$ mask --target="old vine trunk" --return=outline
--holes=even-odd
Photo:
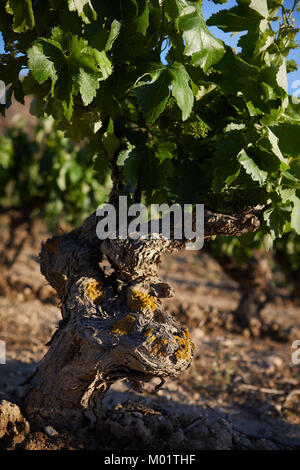
[[[99,240],[96,235],[97,216],[93,214],[78,228],[69,233],[49,239],[43,244],[40,256],[41,272],[56,291],[60,299],[62,320],[50,343],[50,348],[34,375],[30,378],[24,404],[27,415],[38,424],[50,423],[58,428],[77,428],[87,423],[93,424],[101,414],[101,401],[105,393],[113,382],[125,378],[138,385],[153,378],[175,377],[191,364],[194,347],[187,328],[181,325],[162,307],[161,298],[173,296],[172,287],[161,281],[157,273],[161,255],[166,251],[173,251],[184,247],[187,240],[166,239],[159,235],[157,239],[113,239]],[[259,228],[257,213],[261,208],[254,208],[232,216],[205,212],[205,238],[220,233],[236,236]],[[114,270],[110,275],[105,275],[100,263],[105,255]]]

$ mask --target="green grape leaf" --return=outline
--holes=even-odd
[[[110,119],[109,124],[107,130],[104,134],[102,141],[103,146],[107,153],[110,158],[116,151],[120,145],[120,141],[116,136],[114,133],[114,124],[112,120],[113,119]]]
[[[109,155],[104,152],[102,152],[101,155],[99,154],[98,153],[94,159],[94,167],[97,174],[98,175],[101,177],[106,173],[109,167]]]
[[[237,142],[223,139],[216,142],[216,149],[213,156],[213,187],[216,192],[221,191],[225,184],[230,185],[238,176],[240,172],[240,168],[236,156],[239,152],[242,146]]]
[[[71,86],[68,79],[68,83],[66,83],[63,79],[60,88],[62,92],[60,97],[62,106],[64,113],[65,116],[68,121],[70,121],[73,113],[73,109],[74,103],[71,87]],[[65,86],[64,88],[63,83],[67,84],[66,88]]]
[[[287,60],[286,65],[287,69],[287,73],[290,73],[298,70],[298,66],[297,62],[293,59],[289,59],[291,60]]]
[[[265,210],[263,214],[263,218],[270,230],[270,234],[273,240],[282,236],[284,232],[288,231],[289,227],[290,212],[287,211],[280,207],[275,205],[275,207],[272,207]]]
[[[127,147],[126,149],[121,151],[118,156],[117,163],[118,166],[124,166],[124,165],[126,161],[128,157],[129,159],[130,154],[134,147],[131,143],[127,141],[126,143]]]
[[[99,67],[101,71],[103,78],[103,80],[106,80],[112,73],[113,69],[111,61],[110,61],[105,52],[106,51],[99,51],[95,49],[91,50],[89,49],[91,53],[91,54],[95,59],[96,63]]]
[[[255,11],[259,14],[264,18],[268,18],[269,14],[268,7],[268,0],[238,0],[238,3],[242,5],[244,4],[248,4],[249,8],[254,11]]]
[[[295,197],[293,201],[293,205],[294,205],[291,216],[291,228],[295,230],[298,235],[300,235],[300,199],[296,197]]]
[[[159,143],[156,147],[155,155],[161,164],[164,160],[173,158],[173,152],[174,152],[176,148],[176,144],[171,142],[161,142],[163,143]]]
[[[139,177],[141,165],[142,165],[141,150],[137,148],[133,148],[128,155],[124,163],[124,175],[126,179],[130,185],[134,186],[137,184]]]
[[[261,23],[263,18],[264,19],[268,17],[268,13],[267,0],[245,0],[238,2],[240,4],[228,10],[222,10],[214,14],[206,21],[209,26],[217,26],[225,32],[253,31],[259,28],[261,24],[261,29],[265,30],[265,23]]]
[[[212,65],[217,63],[221,59],[225,52],[224,43],[220,40],[215,38],[209,30],[204,20],[200,3],[186,0],[175,0],[180,14],[178,21],[178,26],[182,33],[185,44],[184,53],[188,56],[192,56],[191,63],[193,65],[202,67],[205,73]]]
[[[216,75],[215,80],[218,84],[221,90],[227,95],[239,96],[246,102],[247,109],[251,116],[265,114],[264,119],[272,109],[276,110],[276,120],[280,116],[285,106],[285,101],[287,98],[287,94],[278,82],[279,77],[283,80],[282,71],[272,65],[263,69],[250,64],[232,52],[231,48],[227,48],[225,55],[216,66],[221,75]],[[280,100],[284,104],[283,108],[279,107],[275,100]],[[238,104],[238,110],[240,110],[240,104]]]
[[[105,134],[103,138],[103,145],[106,150],[111,157],[115,151],[116,151],[120,144],[120,142],[118,138],[113,134],[112,134],[108,133],[110,134]]]
[[[279,87],[286,93],[286,97],[285,100],[286,104],[285,108],[288,104],[288,95],[287,97],[288,91],[288,82],[287,77],[286,64],[285,60],[283,60],[279,67],[278,71],[276,75],[276,80]]]
[[[95,74],[86,72],[84,69],[80,68],[78,79],[79,90],[83,101],[84,105],[86,105],[90,104],[95,96],[96,96],[97,90],[99,87],[99,77]]]
[[[266,171],[260,169],[254,161],[253,159],[248,156],[244,149],[242,149],[239,153],[237,157],[238,160],[245,170],[247,174],[249,174],[253,180],[259,182],[261,186],[263,184],[264,184],[267,178],[268,174]]]
[[[269,143],[270,143],[270,147],[273,153],[277,156],[279,160],[287,165],[288,165],[288,160],[285,158],[284,157],[278,145],[278,140],[277,136],[273,133],[271,129],[268,126],[267,130],[266,137]]]
[[[106,51],[110,51],[113,46],[114,43],[118,37],[120,33],[121,27],[121,23],[117,20],[115,18],[111,24],[109,35],[106,43],[105,48]]]
[[[152,70],[146,75],[151,77],[151,80],[142,84],[138,84],[134,90],[134,92],[142,109],[144,115],[147,122],[151,124],[156,120],[163,111],[170,93],[169,87],[171,83],[171,77],[168,69],[160,64],[152,66]]]
[[[145,36],[149,25],[149,10],[148,6],[144,5],[144,8],[142,12],[138,17],[134,19],[134,22],[136,26],[136,31],[141,34]]]
[[[295,230],[297,234],[300,234],[300,199],[297,197],[295,189],[280,189],[279,191],[283,201],[285,203],[290,201],[293,205],[293,208],[291,214],[291,228]]]
[[[76,35],[73,35],[70,41],[70,50],[68,59],[70,63],[71,63],[76,67],[81,67],[87,70],[98,72],[98,69],[96,64],[96,60],[94,54],[94,49],[89,47],[87,41],[82,38],[80,38]]]
[[[77,35],[73,35],[70,41],[70,53],[68,59],[74,66],[79,68],[81,67],[88,71],[98,72],[101,71],[104,80],[110,76],[112,72],[112,66],[111,62],[108,58],[105,51],[100,51],[95,48],[89,47],[87,41],[83,39],[78,37]]]
[[[182,112],[182,120],[185,121],[190,115],[193,107],[194,99],[193,93],[189,85],[190,78],[183,64],[175,62],[169,69],[172,79],[171,86],[172,84],[172,94],[176,100],[178,105]]]
[[[29,30],[33,29],[35,25],[35,21],[32,6],[32,0],[8,0],[6,4],[6,11],[14,16],[13,23],[12,27],[14,32],[19,33],[24,33]]]
[[[177,19],[179,15],[178,6],[177,8],[176,2],[173,1],[175,0],[164,0],[164,9],[167,16],[173,19]]]
[[[279,141],[279,145],[282,150],[284,154],[290,157],[300,157],[300,124],[279,123],[278,125],[272,127],[273,133],[278,137]]]
[[[95,10],[94,9],[90,0],[68,0],[68,4],[70,12],[71,11],[77,11],[78,14],[84,23],[88,24],[96,20],[97,19],[97,15]]]
[[[29,67],[32,71],[34,77],[40,84],[44,82],[50,78],[52,82],[52,90],[58,78],[58,77],[53,60],[50,60],[45,53],[43,47],[41,43],[37,43],[30,48],[27,53],[29,61],[28,63]]]
[[[264,127],[261,129],[262,135],[258,132],[258,139],[255,145],[250,144],[252,151],[257,155],[258,159],[258,163],[261,164],[262,168],[269,172],[275,171],[279,168],[284,171],[288,169],[289,167],[287,158],[285,158],[278,144],[278,138],[272,131],[269,127]]]

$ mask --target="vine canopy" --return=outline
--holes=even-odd
[[[119,177],[121,191],[133,200],[141,199],[147,203],[157,202],[203,203],[210,209],[229,213],[259,203],[264,204],[263,229],[275,238],[291,230],[300,231],[300,103],[288,94],[287,73],[296,69],[296,63],[287,59],[290,50],[297,47],[293,10],[298,7],[296,1],[292,10],[285,8],[283,0],[237,0],[237,5],[230,9],[225,6],[204,22],[201,1],[186,0],[1,0],[0,5],[0,28],[6,49],[1,56],[0,77],[7,85],[6,105],[0,105],[3,114],[10,103],[12,94],[22,103],[25,95],[33,95],[32,111],[39,116],[52,115],[60,128],[76,141],[86,139],[95,153],[94,164],[99,176],[105,174],[113,164]],[[209,26],[217,26],[225,32],[240,33],[237,51],[226,45],[210,32]],[[23,79],[20,74],[25,68],[30,70]],[[226,4],[226,0],[214,0],[214,3]]]

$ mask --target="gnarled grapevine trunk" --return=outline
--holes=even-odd
[[[234,325],[248,333],[253,337],[262,337],[267,336],[276,341],[286,342],[293,338],[293,328],[281,325],[275,320],[267,322],[262,313],[265,308],[270,302],[274,301],[275,291],[272,285],[272,272],[266,256],[259,252],[254,251],[251,257],[241,266],[234,261],[226,257],[217,258],[220,264],[225,273],[238,283],[241,293],[241,297],[237,307],[233,314]]]
[[[238,283],[242,295],[238,305],[234,313],[235,324],[242,329],[247,329],[252,336],[257,337],[263,334],[267,333],[267,326],[261,316],[262,311],[268,302],[272,301],[273,292],[271,286],[271,271],[267,259],[263,257],[261,253],[255,253],[241,266],[233,260],[225,256],[217,259],[225,273]]]
[[[27,414],[34,422],[51,424],[59,428],[68,427],[76,428],[84,424],[86,418],[93,423],[101,413],[101,399],[114,381],[127,378],[136,383],[147,381],[154,377],[174,377],[189,366],[192,360],[194,347],[187,329],[179,324],[162,306],[161,299],[172,295],[172,288],[158,278],[157,271],[161,256],[165,250],[172,251],[184,247],[186,240],[165,239],[161,235],[156,239],[109,239],[102,241],[97,238],[96,231],[97,218],[94,213],[78,228],[67,234],[47,240],[41,251],[41,272],[56,291],[61,301],[62,320],[50,343],[50,348],[34,375],[29,381],[29,389],[24,402]],[[260,226],[254,209],[232,216],[205,212],[205,237],[220,233],[236,235],[255,230]],[[99,264],[105,254],[113,269],[112,274],[106,276]]]

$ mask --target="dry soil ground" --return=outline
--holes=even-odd
[[[189,326],[195,346],[195,356],[192,366],[177,379],[168,381],[157,393],[153,393],[155,382],[149,384],[143,393],[130,389],[130,385],[123,382],[116,383],[104,398],[105,414],[94,430],[82,429],[76,435],[66,432],[55,434],[53,430],[36,428],[22,413],[23,382],[35,369],[47,350],[46,346],[60,318],[60,313],[54,294],[39,272],[38,254],[41,241],[47,237],[47,232],[40,223],[36,224],[33,235],[28,233],[25,226],[17,231],[12,248],[8,248],[8,218],[1,217],[0,254],[8,260],[12,259],[17,245],[23,241],[21,250],[11,267],[0,266],[0,339],[6,343],[6,364],[0,365],[0,448],[5,449],[163,449],[295,449],[300,449],[300,387],[299,380],[300,366],[292,363],[292,340],[297,337],[297,329],[300,325],[300,305],[290,302],[282,292],[275,298],[275,302],[267,306],[263,314],[268,321],[275,319],[287,326],[295,326],[294,338],[284,344],[267,339],[251,339],[246,331],[237,333],[231,325],[232,312],[241,296],[237,285],[224,274],[217,262],[204,252],[184,252],[163,258],[161,273],[176,289],[176,297],[165,302],[180,322]]]

